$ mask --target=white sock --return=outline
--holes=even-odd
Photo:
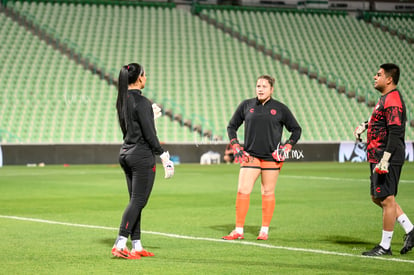
[[[140,240],[133,240],[132,243],[132,249],[136,250],[137,251],[142,251],[143,249],[142,245]]]
[[[268,226],[262,226],[260,230],[260,232],[262,232],[268,234],[269,228]]]
[[[235,230],[238,234],[244,234],[244,228],[242,227],[236,227]]]
[[[397,220],[401,226],[402,226],[406,233],[407,234],[413,230],[414,228],[413,224],[411,222],[407,216],[406,214],[401,214],[397,219]]]
[[[392,235],[393,237],[393,231],[384,231],[383,229],[382,234],[382,240],[380,244],[384,249],[389,249],[391,245]]]
[[[128,238],[122,236],[118,236],[118,237],[115,242],[115,245],[117,249],[121,249],[120,250],[125,248],[126,246],[126,245]]]

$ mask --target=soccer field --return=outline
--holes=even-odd
[[[394,255],[376,258],[362,257],[361,252],[379,243],[382,229],[381,210],[369,200],[369,167],[367,163],[286,163],[282,170],[276,189],[276,207],[267,241],[256,241],[261,222],[260,182],[256,184],[251,196],[250,208],[246,221],[244,240],[224,241],[220,239],[234,228],[238,165],[221,165],[201,166],[197,164],[182,164],[176,166],[176,175],[171,180],[165,180],[162,166],[158,166],[156,182],[149,202],[143,213],[142,224],[143,233],[142,240],[145,249],[155,253],[155,257],[133,260],[113,259],[110,253],[128,197],[124,176],[118,165],[84,165],[35,167],[11,166],[0,168],[0,244],[0,274],[356,274],[411,274],[414,269],[414,251],[400,256],[404,233],[400,225],[396,223],[392,245]],[[410,218],[414,222],[414,164],[407,162],[403,169],[397,200]]]

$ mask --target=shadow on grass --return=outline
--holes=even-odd
[[[370,245],[373,243],[356,238],[348,236],[332,235],[334,236],[328,236],[323,240],[329,242],[341,245],[349,246],[352,245]]]

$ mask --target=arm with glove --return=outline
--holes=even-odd
[[[389,129],[387,146],[386,147],[382,157],[380,161],[376,165],[373,172],[379,174],[384,174],[389,173],[388,168],[390,164],[390,160],[395,151],[401,135],[403,128],[395,125],[391,125],[387,128]]]
[[[365,121],[358,125],[354,131],[354,133],[353,133],[355,137],[357,142],[362,142],[361,135],[367,130],[368,126],[368,121]]]
[[[403,112],[401,108],[395,106],[391,106],[386,109],[385,115],[387,123],[387,143],[382,157],[375,167],[373,172],[379,174],[386,174],[389,172],[388,168],[392,159],[394,163],[399,162],[404,162],[405,153],[404,138],[405,123],[403,123],[404,119]]]
[[[248,162],[248,157],[249,155],[240,144],[237,138],[237,131],[243,122],[244,120],[244,102],[242,102],[239,106],[236,111],[233,115],[227,127],[228,136],[230,140],[230,144],[233,151],[234,159],[234,163],[237,163]]]
[[[233,150],[234,158],[234,162],[237,163],[248,162],[248,153],[245,152],[243,147],[239,144],[239,141],[235,138],[233,138],[230,142],[231,145]]]
[[[285,141],[285,143],[277,145],[280,147],[273,151],[272,156],[277,162],[280,162],[285,161],[286,157],[288,157],[289,153],[292,149],[292,148],[299,140],[301,136],[302,130],[299,124],[296,119],[288,108],[286,107],[284,111],[284,123],[286,127],[286,128],[291,134],[288,140]]]
[[[160,107],[155,103],[153,103],[152,106],[153,111],[154,115],[154,120],[155,120],[160,117],[162,116],[162,111]]]
[[[165,173],[165,177],[166,179],[171,178],[174,174],[174,163],[170,160],[170,156],[168,151],[166,151],[160,155],[161,160],[164,168]]]
[[[289,154],[289,153],[292,149],[293,146],[288,141],[284,144],[280,145],[278,149],[275,150],[272,154],[273,158],[277,161],[280,162],[284,161]]]
[[[379,174],[385,174],[389,172],[388,170],[389,164],[389,160],[392,154],[386,151],[385,151],[383,155],[383,156],[380,161],[375,167],[373,172]]]

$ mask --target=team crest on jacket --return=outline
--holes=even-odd
[[[277,112],[276,109],[271,109],[270,111],[271,115],[276,115]]]
[[[248,111],[251,113],[254,113],[254,108],[252,108]]]

